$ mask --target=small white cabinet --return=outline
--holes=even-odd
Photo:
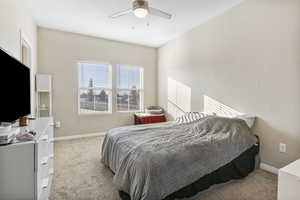
[[[53,118],[40,118],[31,123],[30,126],[34,128],[37,132],[37,134],[34,141],[17,143],[0,147],[0,200],[14,200],[18,199],[27,200],[47,200],[49,196],[52,179],[54,171],[53,160],[54,156],[53,147]]]
[[[285,167],[280,169],[279,171],[278,184],[278,200],[299,200],[300,198],[300,160],[298,160],[294,162]]]

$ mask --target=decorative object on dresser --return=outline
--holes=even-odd
[[[0,146],[0,157],[1,161],[0,170],[0,199],[19,199],[42,200],[48,200],[54,170],[53,161],[54,156],[53,149],[53,118],[41,118],[34,121],[30,121],[28,129],[31,130],[35,130],[36,134],[31,141],[18,141],[16,140],[11,144]]]
[[[19,120],[19,126],[22,127],[29,125],[28,124],[28,118],[26,117],[21,117]]]
[[[278,200],[296,200],[300,199],[300,190],[299,192],[300,184],[300,159],[296,161],[280,169],[279,168],[278,187]]]
[[[51,75],[41,74],[37,74],[36,77],[36,87],[38,98],[37,109],[38,117],[51,117],[52,115],[52,77]]]
[[[20,130],[19,128],[10,128],[9,131],[8,131],[1,133],[0,131],[0,145],[5,145],[10,143],[13,142],[16,137],[17,134],[19,134]]]

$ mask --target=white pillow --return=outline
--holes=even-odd
[[[250,129],[251,128],[252,128],[254,124],[255,120],[255,116],[247,115],[249,114],[245,114],[241,115],[238,115],[234,117],[240,119],[241,119],[245,121]]]
[[[241,119],[245,121],[249,128],[252,128],[254,124],[255,120],[255,116],[254,116],[247,114],[235,115],[231,115],[217,114],[217,116],[228,118],[236,118]]]
[[[177,117],[175,121],[180,124],[184,124],[193,122],[205,117],[212,115],[213,115],[212,113],[202,112],[188,112],[183,115],[179,117]]]

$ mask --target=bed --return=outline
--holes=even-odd
[[[122,200],[171,200],[181,198],[190,197],[206,189],[215,184],[223,183],[233,179],[239,179],[245,177],[255,169],[257,155],[259,151],[259,143],[258,139],[243,120],[234,118],[229,118],[210,115],[207,115],[187,123],[179,123],[175,121],[157,124],[123,127],[112,129],[108,132],[103,142],[102,149],[102,162],[111,169],[114,174],[113,182],[117,186]]]

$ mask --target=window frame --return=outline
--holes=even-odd
[[[77,89],[78,95],[77,93],[78,103],[78,115],[82,116],[97,115],[109,115],[113,113],[112,109],[113,101],[112,103],[113,97],[113,88],[112,79],[113,81],[112,74],[112,64],[108,62],[103,62],[87,60],[81,60],[77,61],[77,71],[78,75],[77,84]],[[109,72],[108,73],[108,83],[109,87],[108,88],[102,87],[81,87],[80,81],[81,79],[81,65],[84,64],[88,64],[103,65],[107,65],[108,67]],[[102,90],[109,91],[108,98],[108,111],[100,111],[90,112],[84,113],[86,112],[81,112],[80,98],[80,94],[81,90],[89,90],[87,89]]]
[[[115,109],[117,113],[129,113],[142,112],[144,109],[144,68],[140,66],[135,65],[121,64],[116,64],[116,68],[115,72],[116,76],[115,81],[116,85],[115,86],[116,95],[115,96],[115,100],[116,104],[115,105]],[[133,89],[123,88],[118,88],[118,78],[119,74],[118,73],[118,69],[120,66],[133,67],[138,68],[140,71],[140,88]],[[118,92],[121,91],[127,91],[129,92],[133,90],[138,91],[139,91],[140,97],[140,109],[138,110],[132,110],[122,111],[118,110]],[[128,100],[128,107],[130,105]]]

